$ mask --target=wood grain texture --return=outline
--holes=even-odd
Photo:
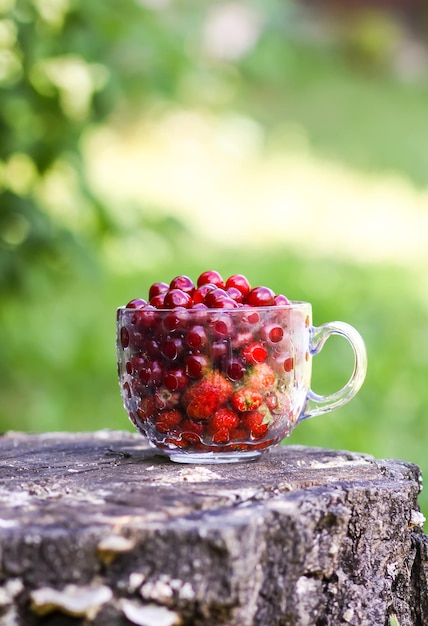
[[[428,623],[427,577],[428,545],[417,500],[421,485],[420,471],[416,465],[396,460],[379,460],[363,454],[297,446],[281,446],[255,462],[203,466],[175,464],[149,449],[141,436],[123,432],[104,431],[81,434],[53,433],[42,435],[10,433],[0,439],[0,626],[72,625],[215,626],[337,626],[344,623],[359,626],[388,626],[390,615],[396,615],[400,626],[421,626]]]

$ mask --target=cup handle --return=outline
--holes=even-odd
[[[350,378],[346,385],[336,392],[325,396],[316,394],[311,388],[308,392],[303,410],[299,418],[299,422],[304,420],[330,411],[343,405],[352,399],[360,389],[365,379],[367,367],[367,354],[364,341],[358,331],[350,325],[344,322],[334,321],[311,329],[312,333],[310,345],[310,352],[312,356],[318,354],[322,349],[327,339],[332,335],[339,335],[347,339],[353,348],[354,354],[354,369]]]

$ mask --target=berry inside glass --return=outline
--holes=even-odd
[[[256,458],[289,435],[306,411],[310,387],[312,355],[318,351],[311,349],[313,334],[311,304],[303,302],[294,302],[264,286],[252,288],[244,275],[236,274],[224,281],[218,272],[210,270],[201,274],[195,284],[188,276],[178,276],[169,283],[156,283],[150,287],[148,300],[137,298],[117,310],[117,349],[119,380],[124,405],[132,422],[154,447],[178,462],[233,462]],[[342,396],[351,397],[362,383],[361,374],[358,380],[351,380]],[[317,412],[331,410],[328,401]],[[317,402],[331,399],[313,395]],[[327,333],[343,334],[352,342],[346,334],[329,329]],[[323,331],[320,346],[328,335]]]

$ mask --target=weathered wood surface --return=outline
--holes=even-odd
[[[378,460],[366,455],[297,446],[283,446],[252,463],[209,466],[179,465],[155,454],[139,435],[103,431],[91,434],[65,434],[27,435],[12,432],[0,438],[0,626],[70,625],[217,626],[339,626],[387,626],[390,615],[396,615],[401,626],[421,626],[428,623],[427,580],[427,544],[417,503],[420,486],[420,470],[412,464],[393,460]]]

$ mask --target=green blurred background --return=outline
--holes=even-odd
[[[287,442],[346,449],[415,462],[428,474],[428,245],[428,63],[426,15],[419,0],[337,3],[348,8],[339,12],[334,2],[155,0],[91,3],[80,0],[0,0],[0,429],[38,432],[59,430],[132,429],[121,404],[116,377],[115,309],[132,298],[145,296],[151,283],[185,273],[195,279],[205,269],[246,274],[253,285],[264,284],[292,298],[312,301],[316,326],[338,318],[357,327],[367,342],[369,362],[366,382],[357,397],[342,409],[300,425]],[[313,388],[322,394],[344,385],[353,362],[347,344],[335,336],[314,361]],[[421,508],[428,510],[428,494],[421,493]]]

